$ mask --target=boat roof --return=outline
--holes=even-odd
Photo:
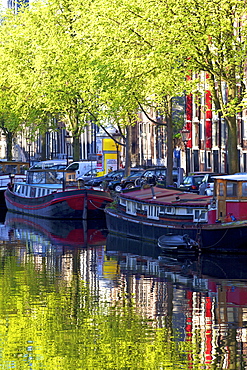
[[[208,205],[212,199],[212,196],[199,195],[194,193],[182,192],[178,190],[161,188],[157,187],[153,187],[153,192],[151,187],[146,189],[140,189],[126,192],[121,194],[121,198],[134,200],[135,201],[145,202],[154,204],[178,206],[195,206],[199,207],[202,206],[204,207]],[[152,196],[154,192],[155,197]]]
[[[214,179],[221,180],[238,181],[247,181],[247,173],[236,173],[238,174],[226,175],[220,176],[220,175],[213,177]]]

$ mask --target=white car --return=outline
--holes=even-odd
[[[203,178],[202,182],[199,187],[199,194],[202,195],[213,196],[214,194],[214,177],[222,175],[226,175],[224,174],[215,173],[211,173],[209,174],[205,174],[204,178]]]

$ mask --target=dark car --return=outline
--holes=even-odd
[[[154,167],[156,168],[151,168],[144,170],[136,172],[138,173],[133,174],[122,180],[121,185],[123,190],[124,189],[129,189],[140,186],[144,184],[147,184],[154,185],[159,181],[164,181],[166,177],[166,168],[164,167]]]
[[[127,177],[123,177],[118,179],[112,180],[109,181],[108,186],[109,190],[113,190],[117,192],[121,192],[122,188],[122,181],[127,178]],[[137,168],[133,168],[131,169],[130,170],[130,175],[129,177],[134,176],[139,173],[144,171],[143,169]]]
[[[113,180],[120,179],[122,178],[124,174],[124,170],[122,169],[120,170],[116,170],[104,175],[104,176],[95,177],[87,182],[87,185],[95,187],[99,187],[102,183],[106,181],[109,182]]]
[[[201,173],[199,174],[195,174],[189,175],[184,178],[182,183],[180,184],[178,188],[183,191],[197,193],[198,195],[199,191],[199,187],[202,182],[205,175],[205,173]]]

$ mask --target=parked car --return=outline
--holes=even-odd
[[[124,170],[122,169],[120,170],[116,170],[104,175],[105,176],[101,176],[93,178],[87,182],[87,185],[95,187],[99,187],[104,181],[108,181],[110,182],[112,180],[120,179],[122,178],[124,174]]]
[[[166,178],[166,167],[155,167],[140,171],[139,171],[122,180],[121,185],[123,190],[124,188],[128,189],[132,188],[146,184],[155,185],[157,182],[164,183]],[[174,172],[174,177],[176,177],[175,174]]]
[[[89,181],[90,181],[96,177],[98,172],[99,172],[99,169],[95,168],[92,169],[88,171],[83,175],[78,177],[77,180],[82,182],[85,184],[83,185],[88,185]]]
[[[123,177],[114,180],[110,180],[110,183],[109,181],[108,186],[109,190],[113,190],[117,192],[121,192],[122,188],[122,181],[128,177]],[[140,172],[144,171],[143,169],[137,168],[131,168],[130,171],[130,176],[134,176]]]
[[[202,181],[202,182],[199,186],[199,193],[200,195],[204,195],[213,196],[214,192],[214,177],[221,175],[225,175],[224,174],[214,173],[208,173],[207,175],[206,173]]]
[[[199,191],[199,187],[202,182],[204,177],[207,174],[205,173],[197,173],[199,174],[194,173],[189,175],[184,178],[182,183],[180,184],[178,188],[183,191],[197,193],[198,195]]]

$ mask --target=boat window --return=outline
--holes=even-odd
[[[41,195],[41,189],[39,187],[37,197],[40,197]]]
[[[136,210],[141,210],[141,204],[140,203],[136,203]]]
[[[42,192],[42,196],[46,195],[45,194],[45,189],[43,187]]]
[[[151,205],[148,208],[148,210],[147,217],[153,219],[159,219],[159,206],[155,206]]]
[[[237,196],[237,183],[231,182],[227,182],[227,196]]]
[[[186,215],[187,213],[186,212],[186,208],[176,208],[175,213],[176,211],[176,215]]]
[[[191,208],[186,208],[186,213],[189,214],[193,214],[193,209]]]
[[[126,209],[126,213],[134,215],[136,215],[136,203],[131,201],[127,201]]]
[[[221,196],[224,196],[224,183],[220,182],[219,183],[219,194],[217,195]]]
[[[165,211],[166,207],[160,207],[160,212],[159,213],[163,215],[165,214]]]
[[[28,194],[28,188],[29,190],[28,186],[26,186],[25,193],[26,197]]]
[[[207,222],[207,211],[203,209],[195,209],[194,212],[194,216],[193,221],[196,222]]]
[[[120,205],[125,206],[126,206],[126,200],[121,198],[120,201]]]
[[[166,207],[166,213],[169,214],[175,214],[175,209],[176,208],[172,207],[168,206],[170,207]]]
[[[247,182],[243,182],[245,183],[242,183],[242,196],[247,196]]]

